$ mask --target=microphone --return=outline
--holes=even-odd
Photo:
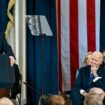
[[[32,86],[25,82],[22,83],[24,84],[35,92],[41,95],[41,93],[34,88]]]

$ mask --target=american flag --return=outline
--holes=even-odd
[[[56,4],[57,10],[57,20],[58,42],[58,55],[59,61],[58,59],[59,65],[59,84],[60,90],[70,90],[71,88],[74,84],[76,72],[79,67],[83,66],[83,60],[85,56],[88,51],[95,51],[95,50],[99,51],[103,48],[105,48],[104,34],[105,32],[105,9],[105,0],[57,0]],[[102,46],[104,47],[101,47]]]

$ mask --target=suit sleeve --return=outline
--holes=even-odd
[[[101,77],[101,78],[94,82],[95,86],[101,88],[105,91],[105,69],[104,68],[100,71],[103,71],[100,73],[102,74],[98,76]]]
[[[82,75],[82,69],[81,68],[77,71],[79,71],[75,82],[75,86],[73,86],[79,89],[81,89],[81,85]]]
[[[13,51],[11,47],[8,43],[6,39],[4,34],[2,34],[2,48],[3,52],[9,56],[14,56],[15,58]]]

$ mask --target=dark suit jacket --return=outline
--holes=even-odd
[[[98,76],[102,77],[102,79],[100,79],[93,83],[92,81],[90,84],[90,75],[91,69],[90,71],[90,66],[87,66],[80,68],[79,73],[76,80],[75,85],[74,87],[78,87],[76,88],[81,89],[88,90],[92,87],[97,87],[102,88],[105,92],[105,68],[103,68],[102,64],[97,71]]]
[[[14,56],[14,54],[11,47],[8,43],[6,39],[4,34],[0,32],[0,54],[3,54],[3,52],[9,56]]]
[[[81,94],[80,96],[80,89],[83,89],[88,92],[90,88],[94,87],[98,87],[103,89],[105,92],[105,68],[101,65],[97,71],[98,76],[102,77],[102,78],[93,83],[94,82],[90,82],[90,72],[91,74],[90,66],[86,66],[79,69],[79,73],[76,80],[75,84],[71,91],[71,97],[73,104],[74,105],[83,105],[83,102],[84,98]]]

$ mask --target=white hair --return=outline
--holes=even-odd
[[[100,58],[99,59],[101,65],[103,61],[103,54],[102,53],[98,51],[94,51],[92,54],[92,56]]]

